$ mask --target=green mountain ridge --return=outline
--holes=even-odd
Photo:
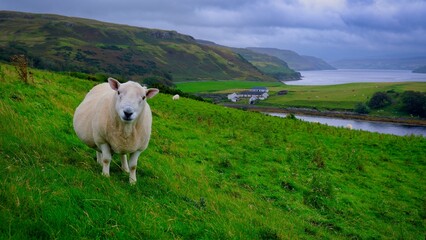
[[[252,51],[269,55],[274,56],[286,62],[290,68],[294,69],[298,71],[317,70],[332,70],[337,69],[323,60],[319,58],[311,56],[306,56],[300,55],[294,51],[272,48],[249,47],[248,49]]]
[[[276,57],[265,54],[257,53],[253,51],[247,49],[237,48],[230,48],[235,52],[239,54],[260,70],[263,72],[283,81],[288,80],[301,80],[301,74],[291,69],[286,62]]]
[[[210,46],[226,48],[230,49],[234,52],[240,55],[252,64],[257,68],[264,73],[269,75],[281,81],[296,80],[301,80],[301,73],[297,72],[290,68],[286,62],[280,59],[270,55],[260,53],[243,48],[235,48],[223,46],[210,41],[197,39],[196,41],[201,44]]]
[[[198,44],[191,36],[180,34],[174,31],[168,31],[115,24],[86,19],[47,14],[38,14],[4,11],[0,11],[0,60],[8,62],[11,56],[17,54],[26,54],[34,67],[59,71],[70,71],[92,73],[101,73],[139,81],[148,76],[158,76],[176,81],[219,80],[237,79],[244,80],[269,81],[277,81],[272,77],[264,74],[240,56],[229,49]]]

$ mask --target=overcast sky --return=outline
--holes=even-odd
[[[171,30],[190,35],[198,39],[209,40],[223,45],[235,47],[271,47],[292,50],[304,55],[316,56],[328,60],[371,57],[399,57],[426,56],[426,0],[209,0],[104,0],[74,0],[70,1],[52,0],[0,0],[0,9],[38,13],[51,13],[69,16],[89,18],[104,21],[143,27]]]

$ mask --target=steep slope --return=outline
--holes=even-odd
[[[301,74],[288,67],[286,62],[276,57],[269,55],[255,52],[248,49],[236,48],[230,48],[235,52],[239,54],[248,61],[256,67],[261,71],[276,78],[280,80],[301,80]]]
[[[72,129],[72,116],[75,108],[94,83],[64,75],[32,69],[34,82],[27,84],[19,81],[13,67],[0,64],[0,239],[268,239],[396,239],[421,239],[424,234],[424,178],[426,171],[426,139],[421,137],[400,137],[332,127],[231,109],[183,98],[174,102],[170,95],[159,94],[149,101],[153,112],[153,126],[152,139],[146,152],[142,153],[138,166],[138,183],[134,186],[128,185],[128,176],[120,170],[118,157],[111,163],[111,178],[101,176],[101,168],[94,159],[94,152],[79,141]]]
[[[167,31],[114,24],[85,19],[45,14],[36,14],[4,11],[0,11],[0,60],[8,61],[13,54],[24,54],[28,56],[34,67],[60,71],[78,71],[92,73],[104,73],[129,79],[140,80],[147,76],[156,75],[176,81],[241,79],[246,80],[275,81],[272,77],[263,75],[258,69],[228,49],[213,47],[197,44],[191,36],[183,35],[173,31]]]
[[[301,80],[301,73],[297,72],[290,68],[286,62],[280,59],[273,56],[257,52],[242,48],[233,48],[220,45],[210,41],[197,39],[196,41],[201,44],[209,46],[225,48],[231,49],[234,52],[240,55],[252,64],[257,68],[264,73],[273,77],[281,81],[286,80]]]
[[[253,51],[274,56],[286,62],[289,66],[289,67],[298,71],[311,70],[331,70],[335,69],[335,68],[323,60],[315,57],[309,56],[302,56],[293,51],[273,48],[259,48],[251,47],[247,48]]]
[[[336,68],[328,63],[322,59],[313,56],[309,56],[301,55],[303,58],[307,63],[308,64],[310,63],[312,67],[312,69],[307,68],[306,70],[335,70]]]

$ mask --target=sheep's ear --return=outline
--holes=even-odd
[[[110,77],[109,79],[108,77],[108,82],[110,86],[113,90],[117,91],[120,86],[120,82],[119,81],[115,79]]]
[[[157,94],[159,93],[159,89],[153,88],[149,88],[147,91],[146,95],[148,99],[153,97]]]

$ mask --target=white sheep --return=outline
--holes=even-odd
[[[352,130],[353,128],[354,127],[350,124],[348,124],[347,123],[346,128]]]
[[[111,159],[114,152],[121,156],[122,169],[129,173],[129,180],[130,184],[136,184],[136,168],[139,155],[147,148],[151,136],[152,115],[151,110],[146,100],[155,96],[160,90],[153,88],[148,89],[135,82],[130,81],[125,83],[121,83],[113,78],[108,78],[108,83],[103,83],[93,87],[75,111],[73,121],[74,129],[79,138],[90,147],[96,149],[97,153],[97,162],[103,166],[102,174],[108,177]],[[127,163],[127,153],[131,156]]]
[[[172,99],[175,100],[179,100],[180,96],[177,94],[173,96]]]

